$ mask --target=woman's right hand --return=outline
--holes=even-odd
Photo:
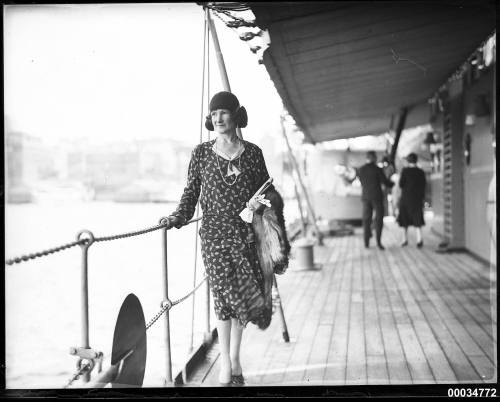
[[[171,215],[166,218],[168,222],[166,227],[167,229],[171,229],[172,227],[176,227],[177,229],[183,226],[182,219],[177,216]]]

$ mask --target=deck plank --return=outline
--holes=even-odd
[[[257,374],[254,378],[255,384],[264,384],[269,385],[282,382],[286,368],[291,357],[297,341],[297,335],[300,330],[300,321],[304,314],[304,296],[311,292],[310,286],[314,283],[316,283],[315,279],[319,271],[303,271],[297,270],[295,265],[292,261],[289,271],[282,276],[285,286],[280,288],[280,292],[284,294],[290,294],[289,298],[284,299],[283,303],[288,330],[290,337],[290,343],[283,342],[281,336],[281,331],[279,331],[279,341],[276,337],[274,343],[268,345],[266,352],[261,361]],[[320,247],[315,250],[315,263],[322,263],[330,257],[333,249],[330,247]],[[292,283],[289,283],[290,275],[295,278]]]
[[[326,298],[320,311],[318,318],[318,328],[314,338],[310,355],[308,359],[304,380],[308,382],[323,383],[327,363],[328,351],[333,330],[333,324],[338,302],[338,296],[340,288],[342,271],[338,264],[334,264],[330,260],[327,267],[333,271],[326,287]],[[339,254],[332,255],[333,261],[339,261],[347,255],[345,244],[347,242],[341,242],[339,249]]]
[[[484,292],[479,292],[478,289],[488,289],[489,283],[484,283],[480,285],[462,276],[460,271],[457,267],[457,259],[455,255],[451,255],[451,259],[438,259],[439,264],[432,264],[429,270],[443,289],[449,289],[452,293],[456,290],[464,291],[468,289],[473,292],[464,293],[465,301],[464,307],[465,306],[470,309],[471,313],[475,316],[484,320],[489,321],[491,318],[489,309],[485,308],[485,304],[490,305],[489,295],[485,295]]]
[[[479,355],[484,353],[488,356],[492,356],[493,352],[493,344],[491,341],[491,336],[484,325],[485,318],[479,311],[475,310],[476,314],[471,314],[471,300],[465,291],[456,289],[446,292],[437,290],[433,292],[428,292],[428,296],[440,313],[446,320],[447,324],[464,351],[468,355]],[[434,286],[439,289],[443,284],[441,279],[436,275],[432,275],[427,279],[424,274],[421,279],[426,279],[425,287],[430,287]],[[478,315],[482,321],[478,321]],[[490,326],[491,329],[491,320],[489,320]]]
[[[327,366],[324,372],[324,382],[329,384],[344,385],[346,380],[346,370],[347,354],[348,334],[349,316],[351,292],[352,265],[352,258],[348,258],[344,264],[338,264],[338,268],[342,270],[342,274],[337,303],[337,308],[333,325],[333,332],[331,336],[327,359]],[[348,242],[348,248],[355,246],[355,239],[351,238]]]
[[[454,319],[454,316],[444,303],[441,302],[440,296],[441,292],[437,291],[432,292],[433,287],[432,283],[437,283],[439,280],[435,277],[428,279],[426,275],[422,275],[422,270],[417,270],[419,264],[407,264],[409,278],[419,284],[422,292],[425,292],[427,300],[421,300],[420,305],[428,322],[432,327],[436,337],[438,338],[450,364],[453,369],[458,381],[476,381],[480,380],[478,374],[463,348],[474,348],[474,340],[469,337],[461,324]]]
[[[389,384],[389,374],[387,365],[387,361],[378,308],[378,303],[372,272],[374,263],[372,259],[364,258],[362,260],[363,268],[362,272],[363,276],[364,316],[365,341],[366,347],[367,384]]]
[[[442,348],[432,329],[431,325],[427,320],[419,304],[419,300],[428,298],[421,294],[418,283],[409,274],[406,264],[400,259],[393,264],[391,264],[393,276],[397,282],[404,285],[401,295],[411,319],[413,327],[418,338],[419,345],[432,372],[432,378],[425,378],[415,379],[415,382],[429,382],[434,381],[438,383],[443,383],[456,381],[456,377],[450,365],[447,360]]]
[[[412,379],[412,383],[435,382],[434,378],[426,357],[420,345],[412,320],[408,307],[401,294],[408,294],[409,290],[405,281],[401,280],[398,274],[398,270],[399,266],[396,260],[391,261],[391,255],[385,252],[380,254],[379,258],[385,263],[385,268],[383,271],[387,287],[391,289],[390,297],[396,322],[396,327],[399,333],[405,356]]]
[[[482,264],[477,262],[469,256],[459,253],[441,254],[424,250],[412,250],[411,254],[414,260],[418,263],[422,263],[426,267],[424,272],[434,275],[444,289],[471,289],[475,297],[481,298],[484,302],[489,303],[489,295],[476,291],[479,289],[488,289],[490,285],[489,274],[489,269]],[[479,313],[483,313],[489,317],[489,311],[484,310]],[[468,269],[463,269],[462,264],[466,262]]]
[[[288,273],[277,278],[291,341],[283,343],[279,319],[275,316],[268,330],[262,332],[252,325],[245,329],[242,348],[242,363],[248,385],[318,385],[472,383],[491,383],[497,380],[497,360],[495,355],[496,335],[493,331],[496,325],[496,274],[487,266],[464,253],[435,253],[440,239],[424,228],[424,249],[417,249],[413,243],[403,249],[399,245],[401,230],[392,221],[384,225],[385,252],[374,248],[364,249],[361,228],[356,228],[355,235],[325,238],[325,246],[314,248],[315,262],[323,262],[323,269],[315,271],[294,271],[292,265]],[[218,365],[216,361],[202,386],[217,385]]]
[[[362,263],[361,258],[354,260],[351,282],[351,288],[350,311],[348,334],[346,380],[346,384],[352,385],[361,384],[366,384],[367,380],[365,338],[364,323],[362,281],[362,269],[366,268],[366,264]]]
[[[298,308],[303,298],[315,277],[306,272],[295,272],[291,270],[283,275],[292,275],[293,282],[287,284],[281,288],[279,281],[278,286],[281,295],[282,294],[291,296],[283,298],[283,306],[286,323],[291,342],[285,343],[282,338],[281,331],[278,324],[278,317],[274,316],[272,324],[273,334],[272,341],[267,343],[267,347],[264,353],[260,355],[255,353],[249,354],[252,356],[263,356],[257,360],[256,368],[250,373],[255,373],[253,380],[255,384],[280,382],[283,379],[284,372],[296,342],[296,335],[298,328],[296,324],[300,316],[301,312]],[[255,343],[254,330],[249,338]]]
[[[328,276],[333,267],[330,265],[326,265],[319,272],[311,273],[317,276],[314,284],[302,301],[301,307],[301,318],[298,322],[301,328],[297,330],[297,340],[284,375],[283,383],[292,385],[293,384],[300,383],[305,379],[306,367],[306,363],[311,352],[314,337],[320,318],[320,309],[323,304],[327,294],[328,289],[326,285],[328,282]]]
[[[376,297],[380,324],[382,331],[383,338],[390,384],[411,384],[412,382],[408,364],[401,344],[401,340],[396,326],[396,322],[393,314],[391,302],[389,296],[389,292],[385,283],[382,273],[383,266],[379,259],[375,259],[376,263],[371,265],[372,271],[371,270]]]
[[[309,287],[314,281],[316,272],[312,271],[303,271],[297,270],[297,266],[292,262],[289,271],[283,277],[285,280],[290,275],[296,275],[295,280],[293,284],[287,284],[288,286],[283,289],[283,293],[289,293],[291,297],[283,301],[283,307],[285,311],[285,318],[290,336],[290,343],[283,343],[282,338],[274,344],[268,347],[256,381],[258,383],[264,383],[268,384],[279,383],[283,380],[284,373],[294,349],[296,341],[296,334],[300,328],[298,324],[299,318],[302,314],[301,310],[298,310],[298,306],[302,304],[303,297],[309,292]],[[333,249],[330,247],[320,247],[315,249],[315,254],[314,258],[315,262],[321,264],[329,258]]]

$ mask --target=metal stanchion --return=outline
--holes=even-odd
[[[87,230],[82,230],[77,235],[77,240],[82,240],[80,235],[84,234],[88,235],[88,241],[80,245],[82,250],[81,280],[81,316],[82,320],[81,335],[81,347],[84,349],[90,349],[89,334],[89,317],[88,294],[88,250],[94,241],[93,233]],[[90,381],[90,372],[85,372],[82,376],[82,380],[86,383]],[[80,364],[82,359],[77,363]]]
[[[166,371],[165,384],[169,385],[173,384],[172,371],[171,353],[170,334],[170,329],[169,312],[168,309],[165,313],[165,336],[166,358]],[[163,296],[164,300],[169,300],[168,287],[168,266],[167,233],[168,229],[164,227],[163,232],[163,239],[162,243],[163,247],[163,291]],[[160,220],[160,224],[164,224],[168,222],[168,218],[163,218]]]

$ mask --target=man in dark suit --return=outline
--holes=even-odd
[[[384,207],[384,193],[382,190],[382,184],[390,188],[395,184],[385,176],[384,171],[376,165],[377,157],[375,151],[369,151],[366,155],[367,163],[357,170],[357,175],[361,183],[362,189],[363,219],[364,239],[365,248],[368,248],[371,235],[371,227],[373,211],[375,209],[375,226],[377,246],[381,251],[385,249],[381,242],[381,237],[383,225]]]

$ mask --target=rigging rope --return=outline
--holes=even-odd
[[[207,5],[207,8],[213,10],[215,15],[227,26],[231,28],[248,27],[256,28],[257,26],[254,21],[248,21],[242,18],[233,15],[228,11],[246,11],[250,9],[249,7],[245,9],[236,9],[225,7],[218,5],[217,6],[213,5]],[[218,14],[223,14],[232,19],[232,21],[226,21]]]
[[[204,115],[203,110],[205,82],[206,59],[207,43],[208,36],[207,33],[208,26],[206,17],[205,13],[204,25],[202,71],[201,105],[200,111],[201,115],[200,124],[200,135],[199,139],[200,145],[203,141]],[[196,284],[197,274],[198,242],[198,222],[196,223],[195,238],[195,247],[193,281],[193,288]],[[192,350],[194,342],[194,332],[195,310],[195,295],[193,295],[191,317],[191,328],[190,345],[189,349]],[[199,217],[199,210],[200,206],[198,202],[196,209],[196,216]],[[208,82],[209,76],[207,80]]]

